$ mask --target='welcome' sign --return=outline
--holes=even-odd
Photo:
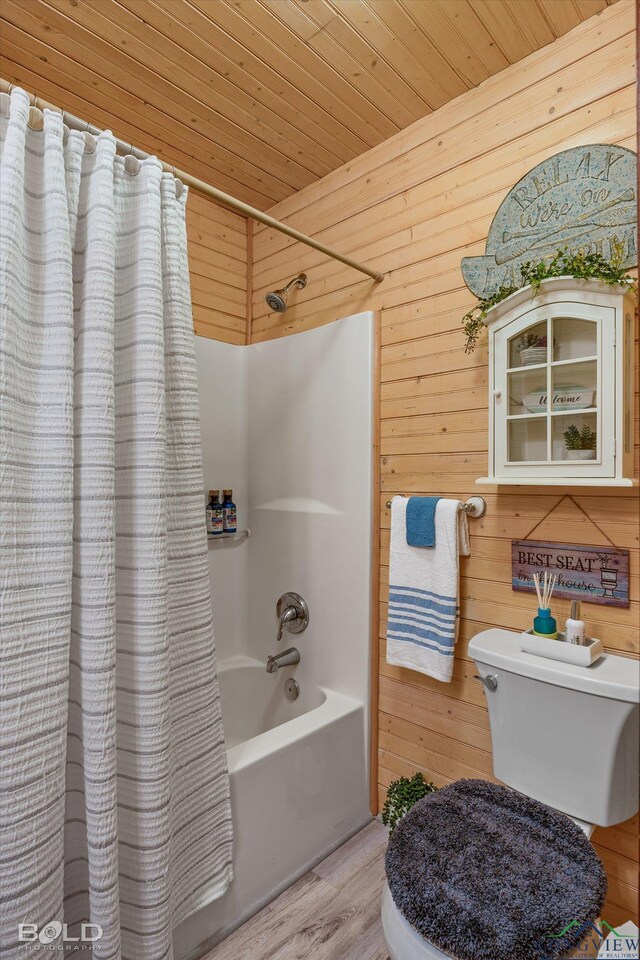
[[[629,607],[629,551],[623,549],[522,540],[512,542],[512,590],[536,593],[532,574],[537,573],[543,576],[545,570],[558,577],[553,596],[569,599],[579,599],[587,602],[622,607]]]

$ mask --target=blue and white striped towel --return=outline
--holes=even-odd
[[[459,500],[441,499],[437,504],[435,520],[436,534],[436,548],[411,547],[406,543],[406,512],[407,500],[403,497],[394,497],[391,508],[390,579],[387,637],[387,662],[423,673],[444,682],[451,681],[459,614],[459,557],[469,555],[469,540],[467,518]]]

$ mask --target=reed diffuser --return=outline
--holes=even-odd
[[[557,580],[557,575],[550,576],[548,571],[545,571],[543,581],[538,573],[533,574],[533,579],[536,590],[538,602],[538,613],[533,622],[533,631],[535,635],[553,639],[558,639],[557,625],[556,621],[551,615],[550,602]]]

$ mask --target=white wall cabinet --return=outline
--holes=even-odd
[[[560,278],[543,281],[537,296],[532,300],[530,287],[523,288],[492,308],[487,317],[489,344],[489,442],[488,475],[476,481],[481,484],[508,484],[622,486],[633,486],[633,368],[635,296],[625,288],[609,286],[595,280]]]

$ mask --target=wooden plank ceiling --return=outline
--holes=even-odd
[[[1,0],[0,75],[100,126],[112,128],[116,135],[264,210],[318,179],[604,9],[615,0]]]

